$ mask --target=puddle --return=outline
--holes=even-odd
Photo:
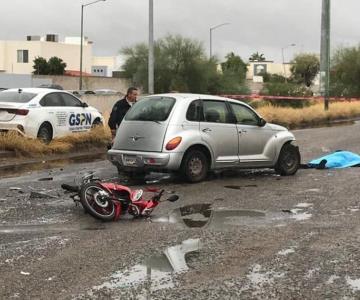
[[[23,174],[27,172],[44,170],[49,169],[57,168],[72,164],[76,164],[94,162],[106,159],[106,154],[102,153],[96,153],[98,154],[93,154],[79,157],[75,157],[66,159],[59,159],[48,161],[41,161],[43,162],[35,161],[30,161],[26,163],[22,163],[17,165],[16,164],[9,166],[0,166],[1,174],[0,178],[7,178],[16,177]],[[51,180],[49,179],[43,179],[46,180]]]
[[[161,217],[152,219],[153,222],[172,223],[183,225],[189,228],[201,228],[203,227],[220,230],[238,226],[257,225],[265,225],[269,223],[286,219],[290,219],[288,215],[284,213],[274,213],[255,210],[241,210],[219,209],[215,209],[211,208],[211,204],[193,204],[195,205],[190,205],[179,208],[172,211],[169,216]]]
[[[178,224],[190,228],[205,228],[217,230],[229,229],[241,226],[266,226],[270,224],[287,220],[304,221],[310,219],[313,215],[303,209],[311,206],[313,204],[303,203],[298,204],[301,208],[288,209],[281,212],[274,212],[254,210],[248,210],[244,209],[240,210],[235,210],[224,208],[213,209],[209,203],[184,206],[173,210],[169,215],[152,219],[153,222],[168,223]]]
[[[112,274],[109,279],[100,285],[94,286],[88,294],[92,296],[98,291],[104,289],[115,290],[119,290],[120,293],[126,289],[135,288],[138,296],[136,299],[154,291],[162,289],[175,287],[173,276],[175,274],[185,272],[189,270],[186,260],[186,255],[191,252],[199,251],[201,247],[200,239],[188,239],[177,245],[166,248],[160,255],[153,256],[145,260],[143,264],[138,264],[124,271],[119,271]]]

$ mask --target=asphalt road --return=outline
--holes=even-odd
[[[61,183],[70,183],[81,173],[95,169],[102,178],[116,178],[115,169],[106,160],[61,166],[48,170],[28,172],[19,177],[0,179],[0,299],[232,299],[360,299],[360,240],[359,169],[329,170],[302,169],[293,177],[278,177],[270,170],[244,171],[213,175],[207,182],[192,185],[169,179],[155,185],[165,187],[169,194],[176,192],[182,198],[176,203],[163,202],[154,212],[151,220],[125,218],[113,223],[98,222],[73,203],[60,189]],[[304,162],[334,150],[343,149],[360,153],[360,125],[346,126],[295,131]],[[43,191],[52,197],[30,198],[31,191]]]

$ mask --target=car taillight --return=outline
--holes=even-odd
[[[7,109],[7,111],[9,114],[13,114],[25,116],[29,113],[29,110],[25,109]]]
[[[181,143],[182,139],[182,137],[176,137],[172,139],[167,143],[166,148],[166,150],[173,150]]]

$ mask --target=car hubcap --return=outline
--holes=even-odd
[[[288,153],[284,156],[283,163],[287,168],[292,168],[296,163],[296,155],[293,153]]]
[[[195,157],[191,159],[189,163],[189,167],[190,173],[194,176],[200,175],[203,169],[203,165],[201,159],[197,157]]]

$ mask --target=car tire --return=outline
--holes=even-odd
[[[292,143],[286,143],[282,148],[280,152],[278,160],[275,166],[275,172],[283,176],[287,176],[295,174],[299,168],[301,160],[300,152],[298,147],[291,144]]]
[[[53,137],[53,134],[51,125],[47,123],[45,123],[41,125],[38,131],[37,138],[43,142],[43,143],[48,144],[50,143]]]
[[[92,128],[97,128],[95,127],[103,126],[103,123],[98,119],[96,119],[92,124]]]
[[[181,169],[181,173],[184,178],[189,182],[194,183],[202,181],[206,178],[208,173],[209,167],[209,163],[207,158],[203,151],[194,149],[187,152],[184,157],[182,162]]]

